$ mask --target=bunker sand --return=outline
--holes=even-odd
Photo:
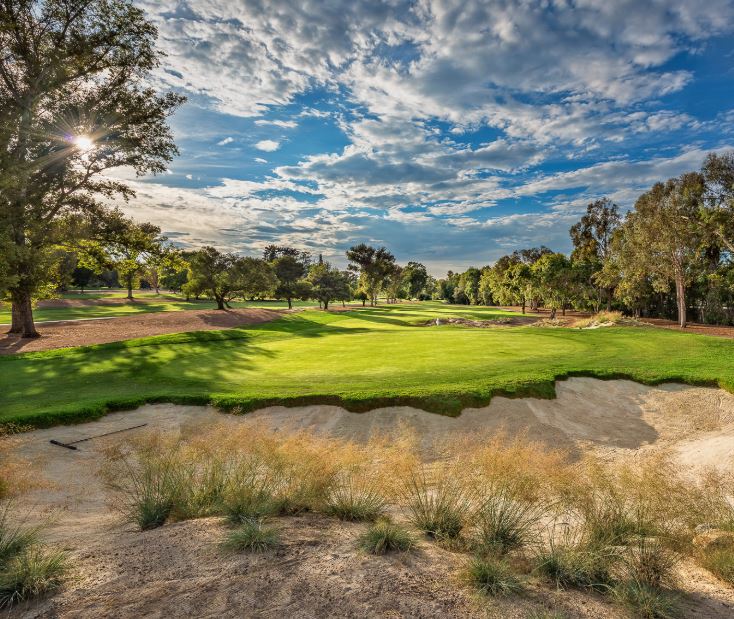
[[[174,430],[200,424],[262,424],[281,431],[301,429],[364,442],[374,433],[385,435],[407,426],[415,430],[425,457],[430,458],[436,445],[455,436],[503,431],[509,435],[522,434],[579,456],[588,449],[608,459],[631,459],[651,450],[666,449],[694,475],[697,467],[712,466],[734,471],[734,396],[722,390],[670,384],[650,388],[633,382],[575,378],[557,383],[557,400],[495,398],[488,407],[466,410],[456,419],[404,407],[386,408],[359,414],[331,406],[272,407],[241,416],[222,414],[212,408],[163,404],[144,406],[134,411],[111,414],[96,422],[32,431],[16,450],[51,486],[31,493],[29,505],[38,519],[51,517],[47,538],[70,551],[77,567],[74,580],[62,593],[27,609],[16,609],[14,616],[70,617],[207,616],[305,617],[324,616],[357,617],[486,616],[486,607],[455,581],[463,557],[423,542],[416,554],[378,558],[364,556],[355,550],[354,541],[365,525],[344,523],[313,514],[274,520],[283,533],[281,549],[262,556],[223,554],[217,545],[225,530],[218,518],[183,522],[146,532],[137,531],[109,510],[107,494],[96,474],[102,462],[101,448],[123,439],[125,433],[81,443],[77,452],[51,445],[50,438],[66,442],[146,423],[148,427],[129,431],[128,436],[150,429]],[[622,617],[627,615],[601,597],[532,586],[525,597],[492,601],[490,616],[525,618],[531,608],[552,607],[571,617]],[[734,591],[688,561],[682,568],[681,581],[689,594],[684,616],[731,617],[734,607]]]

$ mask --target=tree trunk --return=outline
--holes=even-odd
[[[680,328],[686,328],[687,324],[686,308],[685,287],[682,276],[676,273],[676,298],[678,310],[678,319]]]
[[[17,334],[24,338],[34,338],[40,336],[35,327],[33,318],[32,301],[30,293],[26,291],[18,291],[12,294],[12,318],[10,334]]]
[[[129,300],[133,300],[133,280],[132,276],[128,276],[126,279],[127,291],[127,299]]]
[[[288,297],[287,300],[288,305],[288,309],[292,309],[292,301],[290,297]]]
[[[522,314],[525,314],[526,312],[526,300],[523,296],[522,301]]]
[[[554,306],[551,310],[550,317],[551,320],[554,320],[556,317],[556,311],[557,311],[555,307]]]
[[[362,299],[363,305],[364,308],[366,305],[366,299]]]
[[[328,310],[329,300],[324,300],[323,303],[323,308],[324,310]]]
[[[215,296],[216,301],[218,310],[223,310],[225,309],[224,305],[224,301],[223,297],[217,296]]]

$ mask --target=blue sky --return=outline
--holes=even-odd
[[[683,0],[543,0],[474,2],[470,0],[138,0],[160,31],[159,45],[168,54],[153,77],[156,87],[186,93],[190,99],[171,120],[181,155],[164,175],[132,181],[139,196],[124,208],[136,218],[154,221],[182,247],[209,244],[255,256],[268,243],[290,244],[320,254],[342,265],[345,248],[361,241],[389,246],[400,262],[423,261],[435,275],[490,263],[513,249],[542,244],[562,252],[570,250],[568,231],[590,200],[607,195],[626,210],[651,183],[699,167],[706,152],[734,147],[734,0],[710,0],[704,4]]]

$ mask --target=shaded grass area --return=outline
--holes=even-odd
[[[515,327],[475,329],[456,326],[416,327],[437,316],[461,316],[484,319],[504,314],[497,309],[425,303],[332,313],[309,310],[260,325],[226,330],[166,335],[101,345],[0,357],[0,423],[15,422],[39,426],[97,417],[110,410],[128,409],[149,401],[214,405],[235,412],[246,412],[266,405],[337,404],[356,412],[387,405],[410,405],[453,416],[466,407],[485,405],[495,395],[553,397],[555,379],[583,375],[605,379],[629,378],[648,385],[669,381],[719,386],[734,392],[734,341],[653,328],[614,327],[592,330]]]
[[[135,301],[111,304],[72,305],[65,307],[39,307],[34,310],[34,317],[37,322],[119,317],[151,313],[176,311],[216,309],[216,303],[210,300],[188,301],[181,297],[165,294],[157,296],[150,293],[136,293]],[[280,309],[287,308],[287,301],[266,300],[262,301],[234,302],[230,304],[233,308],[265,308]],[[124,299],[125,293],[111,293],[72,294],[64,295],[64,300],[73,299],[88,301],[95,301],[101,299]],[[9,324],[11,320],[10,305],[0,303],[0,324]],[[293,301],[294,307],[313,307],[315,302]]]

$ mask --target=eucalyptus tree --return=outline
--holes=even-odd
[[[8,273],[7,293],[13,307],[11,332],[27,337],[38,336],[33,320],[32,299],[47,281],[53,245],[58,243],[58,221],[70,212],[92,219],[103,218],[107,211],[106,202],[113,197],[131,198],[134,194],[129,184],[105,173],[114,168],[129,168],[139,175],[162,173],[177,152],[166,119],[184,99],[173,93],[160,94],[146,84],[148,75],[160,62],[161,53],[156,50],[157,29],[132,0],[0,0],[0,229],[6,233],[0,248]]]
[[[308,269],[308,262],[302,258],[300,254],[284,254],[274,259],[271,263],[278,281],[274,294],[276,299],[285,299],[288,304],[288,308],[292,309],[292,299],[307,299],[311,291],[311,286],[305,279]]]
[[[367,294],[372,306],[376,305],[378,295],[383,288],[387,277],[392,273],[395,262],[394,256],[385,247],[375,248],[363,243],[350,248],[346,253],[349,264],[349,270],[359,272],[362,288]]]
[[[627,215],[623,228],[625,252],[619,256],[627,261],[621,265],[622,278],[629,275],[639,280],[640,269],[649,276],[654,289],[659,292],[666,292],[674,285],[679,326],[683,329],[687,323],[687,302],[686,289],[694,277],[702,256],[701,249],[705,241],[706,227],[700,217],[705,188],[704,177],[698,173],[688,173],[656,185],[638,198],[632,211]]]
[[[115,212],[109,216],[104,225],[98,232],[94,240],[84,239],[79,242],[79,264],[98,273],[104,270],[112,270],[116,272],[120,281],[127,290],[127,299],[133,300],[133,289],[140,276],[153,270],[163,269],[166,262],[174,260],[174,250],[165,244],[167,239],[161,235],[160,228],[150,223],[138,223]],[[156,276],[156,293],[158,289]]]
[[[410,261],[403,269],[403,278],[409,298],[418,298],[424,292],[429,280],[429,276],[426,267],[421,263]]]
[[[204,294],[214,299],[217,304],[217,309],[222,310],[229,307],[230,302],[238,298],[246,299],[272,293],[277,283],[274,271],[268,263],[260,259],[238,256],[232,253],[222,253],[213,247],[207,246],[191,254],[189,261],[190,277],[185,289],[191,295]]]
[[[607,286],[601,286],[597,280],[604,264],[611,257],[612,239],[615,231],[621,224],[621,219],[617,205],[612,202],[607,198],[602,198],[588,204],[586,212],[582,217],[570,230],[570,234],[574,247],[571,257],[574,262],[585,266],[589,274],[589,285],[597,287],[600,298],[603,291],[608,311],[610,311],[614,289]]]
[[[706,208],[702,210],[702,218],[713,235],[732,257],[734,254],[734,151],[729,151],[723,154],[711,153],[705,159],[702,170],[705,183],[704,202]]]
[[[329,305],[331,301],[349,300],[351,294],[349,274],[341,271],[323,260],[319,260],[319,262],[311,266],[309,272],[307,280],[312,285],[312,296],[320,302],[324,310],[328,310]]]

